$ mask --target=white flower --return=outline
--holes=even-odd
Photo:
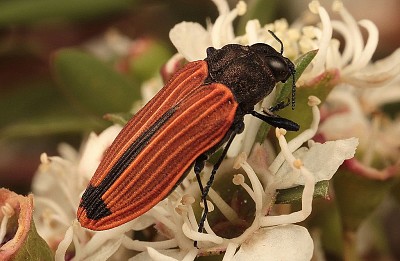
[[[82,194],[99,163],[105,150],[111,143],[122,128],[118,126],[111,126],[98,136],[93,133],[91,133],[80,154],[67,144],[61,145],[59,149],[61,156],[48,157],[45,153],[41,155],[41,163],[35,176],[32,185],[32,190],[35,196],[34,198],[35,208],[34,217],[37,230],[40,235],[47,241],[51,248],[55,249],[60,241],[64,238],[64,234],[76,218],[76,211]],[[90,235],[83,230],[81,231],[81,240],[85,239],[89,240]]]
[[[264,256],[273,259],[287,257],[296,260],[307,260],[311,258],[313,246],[310,236],[305,229],[295,225],[276,226],[282,224],[291,224],[304,220],[310,213],[315,180],[329,179],[343,161],[353,156],[357,142],[353,139],[322,144],[311,143],[310,151],[299,147],[315,134],[319,120],[318,99],[312,97],[309,105],[313,107],[314,120],[312,129],[306,130],[288,144],[284,138],[284,130],[277,129],[277,135],[282,152],[277,156],[268,169],[263,169],[265,173],[255,173],[243,153],[235,162],[226,161],[220,169],[242,168],[251,182],[247,185],[242,174],[236,175],[233,182],[246,190],[255,204],[255,218],[251,225],[238,237],[228,239],[215,234],[206,220],[205,228],[208,233],[197,233],[198,222],[194,214],[193,205],[200,194],[192,172],[171,195],[141,217],[114,229],[98,232],[90,232],[80,227],[76,221],[75,212],[82,192],[101,156],[120,128],[111,127],[98,136],[92,134],[79,154],[67,146],[60,150],[64,158],[42,156],[42,164],[35,179],[34,186],[37,225],[39,233],[48,241],[56,245],[61,240],[56,253],[56,260],[63,260],[66,252],[73,243],[75,260],[93,259],[97,260],[118,259],[117,249],[133,250],[143,252],[129,260],[145,260],[150,257],[154,260],[193,260],[198,254],[226,252],[225,260],[244,260],[245,256]],[[273,216],[268,213],[274,201],[276,190],[294,186],[304,184],[302,210],[291,214]],[[218,208],[227,219],[234,223],[238,221],[238,214],[211,188],[209,195],[213,203],[209,203],[210,208]],[[154,242],[149,242],[132,239],[123,233],[130,230],[139,231],[153,225],[164,238]],[[316,163],[310,160],[315,154],[338,159],[326,165],[323,157]],[[193,240],[199,241],[199,249],[193,247]],[[303,243],[293,245],[289,239],[295,240]],[[255,150],[251,157],[256,157],[260,150]],[[256,175],[267,177],[266,181]],[[312,174],[308,169],[312,169],[316,172]],[[291,251],[281,251],[289,247]],[[210,167],[205,171],[210,173]],[[59,238],[65,234],[65,239]],[[227,178],[222,174],[220,178]],[[343,152],[338,155],[338,150]]]
[[[109,128],[97,137],[92,134],[80,154],[66,146],[61,151],[62,157],[42,157],[42,164],[35,179],[34,188],[38,231],[47,241],[57,245],[61,240],[56,253],[56,260],[63,260],[66,252],[74,246],[75,260],[95,259],[99,260],[127,258],[127,249],[140,252],[129,260],[192,260],[199,255],[225,253],[224,260],[272,259],[308,260],[312,257],[313,243],[307,229],[293,224],[304,220],[310,214],[315,183],[322,180],[329,180],[344,160],[352,158],[359,141],[355,138],[341,136],[345,141],[331,136],[332,141],[321,144],[309,140],[317,133],[320,119],[318,105],[320,101],[315,97],[311,97],[309,102],[313,115],[312,125],[287,144],[284,130],[277,129],[276,134],[281,152],[276,155],[272,149],[265,149],[270,145],[267,141],[251,150],[260,121],[251,116],[245,118],[246,129],[241,136],[236,138],[218,172],[217,178],[228,180],[226,173],[231,173],[234,166],[239,174],[235,175],[232,181],[236,186],[241,186],[255,205],[254,218],[241,234],[232,238],[224,237],[215,232],[206,218],[205,233],[197,233],[198,221],[195,215],[200,196],[193,170],[169,196],[142,216],[117,228],[100,232],[89,232],[74,221],[81,194],[99,162],[102,154],[115,136],[120,127]],[[266,43],[279,50],[280,44],[267,32],[272,29],[283,42],[285,56],[295,58],[313,49],[319,49],[318,54],[300,80],[300,85],[313,79],[329,69],[338,71],[342,83],[358,85],[366,84],[386,86],[399,71],[398,61],[399,51],[380,63],[371,64],[370,60],[377,44],[377,30],[371,22],[364,20],[358,24],[338,1],[334,1],[334,8],[340,13],[342,20],[332,21],[325,10],[314,0],[309,8],[321,18],[321,26],[304,27],[300,22],[291,26],[283,19],[262,27],[257,20],[248,21],[245,35],[235,36],[232,21],[246,11],[246,5],[241,0],[233,10],[229,10],[227,3],[222,0],[214,0],[220,14],[216,21],[205,28],[196,23],[184,22],[175,26],[170,33],[170,37],[178,52],[166,66],[172,71],[172,64],[182,57],[189,61],[204,59],[206,48],[210,46],[219,48],[230,42],[249,45],[259,42]],[[277,190],[293,187],[304,184],[301,211],[276,216],[273,208]],[[240,213],[230,206],[212,187],[209,193],[209,208],[220,211],[231,224],[240,224]],[[157,237],[148,241],[142,241],[125,232],[138,231],[145,232],[151,225],[157,229]],[[364,127],[369,126],[359,107],[351,107],[347,121],[356,115],[354,123]],[[344,50],[340,53],[338,40],[331,37],[334,29],[347,41]],[[156,80],[146,83],[153,88],[144,96],[147,100],[161,83]],[[274,98],[273,93],[255,108],[270,107]],[[367,29],[369,36],[365,46],[362,40],[359,25]],[[399,96],[398,92],[387,87],[386,101],[392,99],[394,93]],[[327,127],[324,133],[333,135],[339,126],[333,125]],[[205,183],[211,172],[210,166],[206,166],[203,177]],[[379,107],[380,98],[375,100],[365,93],[366,100],[375,101],[375,105]],[[193,241],[198,241],[199,249],[193,246]],[[345,102],[354,98],[346,94]],[[394,133],[398,132],[398,127],[389,129]],[[345,124],[347,128],[355,127],[351,124]],[[300,147],[308,142],[308,148]],[[355,102],[349,101],[348,106]]]
[[[319,131],[326,140],[333,140],[346,138],[351,135],[359,138],[360,144],[359,149],[362,155],[356,162],[354,159],[349,167],[359,174],[374,179],[384,180],[389,178],[396,174],[400,168],[399,151],[400,142],[397,137],[400,135],[400,122],[399,118],[391,119],[378,111],[384,104],[400,101],[400,77],[396,80],[382,87],[370,90],[366,89],[354,89],[347,86],[333,90],[329,96],[326,109],[327,115],[320,127]],[[373,168],[372,164],[377,161],[380,162],[381,170]]]
[[[378,42],[378,31],[375,25],[369,20],[365,19],[357,22],[346,9],[341,1],[334,0],[332,7],[334,11],[338,12],[343,20],[331,20],[325,9],[319,5],[319,2],[314,0],[310,4],[310,10],[320,16],[321,22],[321,29],[317,28],[308,28],[319,42],[318,47],[319,51],[312,63],[312,70],[303,76],[303,78],[312,78],[327,70],[332,69],[339,70],[341,81],[360,87],[377,87],[389,82],[400,73],[400,62],[399,58],[400,52],[400,48],[389,57],[372,65],[371,59],[376,49]],[[342,52],[339,51],[339,40],[331,37],[334,30],[344,38],[345,45]],[[368,33],[368,38],[366,43],[364,44],[360,26],[366,29]]]

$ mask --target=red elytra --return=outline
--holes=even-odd
[[[147,104],[129,121],[106,152],[103,159],[90,182],[90,186],[100,190],[102,186],[107,189],[99,194],[106,207],[110,210],[110,214],[99,218],[88,217],[87,208],[93,207],[81,203],[77,215],[82,226],[94,230],[105,230],[121,225],[143,214],[168,195],[182,177],[193,164],[196,158],[219,143],[232,125],[238,105],[229,88],[222,84],[202,85],[208,73],[206,61],[191,62],[185,67]],[[138,154],[135,158],[119,175],[111,184],[101,184],[120,158],[129,148],[132,143],[145,133],[171,108],[177,108],[173,114],[152,136],[145,147]]]

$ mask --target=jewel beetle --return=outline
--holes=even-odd
[[[299,125],[291,120],[280,117],[272,113],[288,104],[279,103],[270,109],[270,113],[261,113],[254,111],[254,106],[270,93],[278,82],[285,82],[292,76],[292,104],[294,108],[295,96],[295,68],[293,63],[283,55],[283,44],[274,34],[270,32],[281,45],[281,51],[277,51],[268,44],[258,43],[248,46],[229,44],[219,49],[211,47],[207,48],[207,57],[203,60],[189,63],[176,73],[166,85],[140,110],[130,119],[105,153],[87,188],[82,196],[77,213],[77,217],[82,226],[94,230],[107,230],[123,224],[145,213],[170,194],[193,166],[199,185],[204,205],[204,211],[199,224],[199,232],[202,232],[208,210],[206,198],[218,168],[235,136],[243,131],[244,127],[243,119],[246,114],[250,114],[274,126],[297,132]],[[200,175],[208,156],[225,144],[222,153],[213,168],[209,181],[203,186],[200,179]]]

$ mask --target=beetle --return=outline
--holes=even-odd
[[[243,118],[248,113],[274,126],[293,131],[299,130],[299,125],[291,120],[280,117],[272,113],[288,105],[281,102],[270,108],[270,113],[259,113],[254,110],[254,106],[270,93],[278,82],[286,82],[292,75],[292,108],[294,108],[295,96],[295,66],[289,59],[283,56],[283,44],[274,34],[270,32],[281,45],[281,51],[277,51],[268,44],[258,43],[248,46],[229,44],[219,49],[211,47],[206,49],[207,56],[204,60],[191,62],[175,74],[167,84],[140,110],[130,119],[107,150],[94,175],[82,196],[77,213],[78,219],[82,226],[94,230],[107,230],[123,224],[145,213],[170,194],[193,166],[201,192],[204,210],[199,223],[198,231],[202,233],[208,210],[206,197],[219,167],[236,135],[242,132],[244,128]],[[200,175],[208,156],[225,144],[222,153],[213,167],[210,179],[204,187],[201,182]]]

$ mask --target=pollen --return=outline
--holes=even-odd
[[[180,205],[175,208],[176,213],[177,213],[181,216],[186,216],[188,212],[187,208],[184,206]]]
[[[293,166],[298,169],[299,169],[303,166],[304,166],[303,162],[299,159],[297,159],[293,162]]]
[[[215,208],[213,203],[212,202],[207,200],[208,212],[212,212]],[[201,201],[200,205],[203,209],[204,207],[204,203],[202,202]]]
[[[241,165],[247,160],[247,156],[245,152],[240,153],[238,156],[237,156],[233,165],[234,170],[235,169],[237,169],[241,168]]]
[[[236,7],[238,15],[239,16],[241,16],[245,14],[247,10],[247,6],[245,2],[243,1],[239,1]]]
[[[278,138],[282,135],[284,135],[288,132],[284,129],[282,128],[276,128],[275,133],[276,133],[276,137]]]
[[[47,154],[46,153],[42,153],[40,156],[40,162],[43,164],[48,164],[50,161]]]
[[[318,97],[314,96],[309,96],[308,99],[308,105],[311,106],[316,106],[320,104],[321,102],[321,101]]]
[[[243,175],[241,174],[236,174],[232,180],[233,184],[237,185],[241,185],[243,184],[245,180]]]
[[[332,9],[333,11],[338,12],[342,10],[343,8],[343,2],[338,0],[335,0],[332,5]]]
[[[309,3],[309,9],[312,13],[317,14],[318,14],[318,10],[320,6],[320,5],[319,1],[313,1]]]
[[[195,202],[195,198],[192,196],[188,194],[186,194],[182,196],[181,203],[184,205],[190,205],[194,203]]]

